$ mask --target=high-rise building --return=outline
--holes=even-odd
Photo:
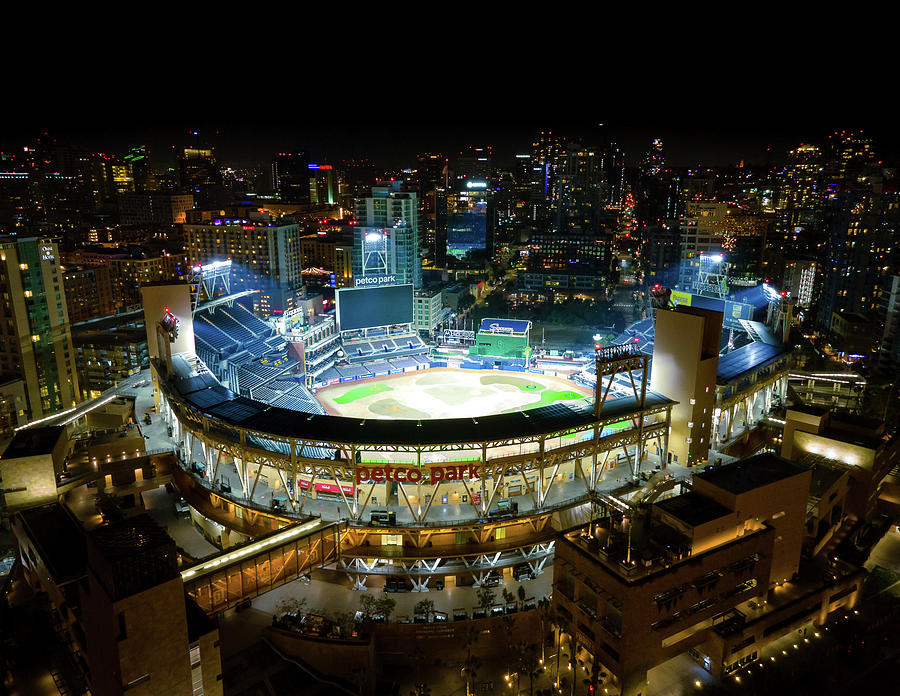
[[[811,307],[813,300],[813,291],[815,287],[817,275],[817,262],[810,260],[791,260],[786,263],[782,288],[788,298],[795,301],[797,307],[801,309],[807,309]]]
[[[445,230],[446,238],[446,254],[463,260],[472,253],[481,253],[487,256],[492,252],[494,227],[493,194],[489,179],[461,177],[456,178],[446,196],[446,200],[436,224]]]
[[[665,159],[662,139],[656,138],[651,141],[649,147],[642,160],[640,169],[642,176],[651,177],[659,175],[663,169],[665,164]]]
[[[120,223],[124,226],[143,226],[181,224],[186,222],[186,212],[194,207],[194,199],[192,194],[181,194],[157,192],[145,192],[141,193],[127,193],[118,197]]]
[[[26,421],[74,407],[81,400],[62,274],[57,245],[52,239],[31,237],[0,244],[0,290],[4,294],[0,309],[0,323],[3,329],[0,339],[0,383],[16,378],[24,379],[27,399]]]
[[[829,136],[828,145],[828,174],[831,179],[850,187],[862,184],[866,175],[870,173],[877,163],[874,141],[868,137],[864,136],[863,131],[843,131],[836,131]]]
[[[140,192],[144,191],[152,172],[149,149],[146,145],[141,145],[130,149],[128,153],[123,157],[123,161],[131,167],[135,191]]]
[[[253,211],[246,211],[247,218],[213,218],[201,223],[184,224],[189,266],[203,265],[230,259],[232,263],[231,280],[231,291],[260,290],[253,296],[254,310],[266,316],[293,308],[295,296],[302,286],[302,258],[299,226],[291,216],[278,218]]]
[[[860,192],[842,192],[829,201],[825,214],[823,248],[818,252],[822,262],[822,291],[819,296],[817,322],[823,329],[830,330],[833,314],[852,313],[870,315],[877,309],[880,292],[890,284],[897,260],[896,241],[900,232],[900,203],[895,195]]]
[[[320,225],[317,234],[305,235],[300,238],[304,283],[315,285],[327,285],[333,287],[349,287],[353,285],[352,261],[353,253],[353,228],[336,221],[332,224]]]
[[[391,282],[399,284],[411,283],[417,288],[421,286],[421,261],[419,253],[419,213],[416,193],[404,190],[403,181],[392,181],[372,188],[370,196],[356,199],[356,223],[354,227],[353,270],[354,282],[358,284],[361,278],[377,276],[395,276]]]
[[[310,163],[307,174],[310,202],[315,205],[331,205],[340,201],[340,191],[333,167],[329,164],[314,164]]]
[[[679,284],[683,288],[690,289],[701,271],[701,255],[716,256],[722,255],[727,213],[727,204],[719,202],[702,200],[704,201],[689,201],[687,205],[687,216],[681,220],[681,264]]]
[[[272,159],[272,187],[281,200],[297,203],[310,203],[310,179],[309,158],[305,152],[290,153],[286,152],[279,152]]]
[[[887,373],[900,367],[900,275],[893,275],[884,284],[880,294],[878,312],[879,325],[881,334],[879,345],[878,361],[880,369]]]
[[[182,153],[179,157],[179,178],[182,189],[201,198],[206,198],[213,189],[221,187],[223,179],[212,147],[200,143],[198,136],[194,145],[183,148]],[[196,131],[193,136],[197,136]]]
[[[114,295],[109,266],[96,265],[88,266],[66,265],[63,270],[63,280],[70,321],[73,323],[112,313],[120,305]]]
[[[550,201],[554,198],[558,178],[559,160],[566,143],[564,138],[553,135],[551,131],[541,131],[533,140],[531,153],[532,189],[532,194],[537,201]]]

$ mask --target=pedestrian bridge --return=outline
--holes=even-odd
[[[185,589],[204,612],[211,614],[223,611],[289,582],[319,567],[338,560],[341,532],[346,523],[325,521],[314,519],[306,522],[299,522],[203,561],[181,571]]]

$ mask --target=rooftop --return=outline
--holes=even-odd
[[[85,536],[81,525],[64,507],[57,503],[46,506],[28,509],[18,513],[17,516],[37,550],[54,583],[58,586],[74,581],[84,576],[86,567]]]
[[[759,369],[774,362],[784,355],[790,352],[790,346],[771,344],[759,341],[749,344],[720,356],[717,371],[717,383],[726,384],[737,381],[749,372]]]
[[[40,427],[28,428],[18,431],[2,455],[4,459],[9,459],[50,454],[65,431],[65,426],[42,426]]]
[[[739,494],[754,490],[802,473],[808,471],[808,467],[802,466],[774,454],[764,453],[739,461],[716,467],[706,472],[693,475],[694,480],[701,480],[735,494]]]
[[[109,589],[116,598],[127,597],[177,577],[177,552],[175,544],[166,533],[146,512],[127,519],[97,527],[89,532],[92,543],[111,569],[114,586]],[[98,569],[98,576],[107,577],[102,568]]]
[[[692,527],[700,525],[730,515],[732,511],[712,499],[695,492],[688,492],[654,503],[656,507],[671,515]]]

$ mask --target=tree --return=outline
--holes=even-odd
[[[482,587],[477,590],[476,594],[480,606],[484,611],[486,615],[488,615],[492,606],[495,602],[496,594],[493,589],[486,587]]]
[[[377,599],[375,605],[378,613],[383,615],[385,619],[388,623],[390,615],[393,611],[396,605],[396,600],[389,596],[383,591],[381,597]]]
[[[529,692],[534,694],[534,678],[543,673],[544,669],[542,665],[542,659],[539,663],[538,652],[538,646],[535,644],[527,644],[524,642],[520,642],[517,650],[519,662],[519,671],[527,675],[529,679]]]
[[[288,614],[295,615],[301,618],[306,612],[307,599],[304,597],[286,597],[278,602],[275,607],[275,616],[279,619]]]
[[[478,630],[473,627],[469,627],[466,632],[464,641],[466,652],[466,656],[461,670],[461,674],[465,680],[466,692],[466,696],[471,696],[471,686],[481,665],[479,658],[471,651],[477,641],[479,636]]]
[[[360,606],[364,619],[368,619],[378,612],[376,606],[377,600],[373,595],[366,593],[360,595]]]
[[[335,611],[329,615],[329,618],[339,627],[341,638],[351,638],[354,632],[357,628],[357,623],[354,612],[350,611]]]
[[[545,597],[538,600],[537,607],[538,615],[540,622],[541,663],[543,664],[545,657],[546,631],[546,625],[551,619],[551,607],[549,599]]]
[[[423,599],[416,603],[414,607],[414,614],[425,616],[427,622],[430,622],[434,611],[434,602],[429,599]]]
[[[515,597],[512,592],[510,592],[506,587],[502,587],[502,595],[505,605],[513,604]]]
[[[515,633],[515,617],[511,614],[504,614],[501,619],[502,624],[506,637],[506,646],[509,652],[507,653],[506,668],[508,674],[510,670],[510,661],[518,658],[513,640]]]
[[[517,591],[517,595],[520,601],[524,601],[526,598],[526,591],[524,587],[520,584],[518,587]]]

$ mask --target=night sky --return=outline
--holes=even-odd
[[[511,162],[514,154],[529,152],[532,136],[541,129],[596,143],[610,137],[625,150],[628,164],[636,165],[652,137],[663,137],[668,163],[678,166],[779,163],[787,150],[802,142],[823,140],[832,129],[863,129],[876,140],[878,152],[887,163],[899,162],[900,141],[884,99],[862,89],[847,97],[826,84],[802,95],[763,89],[750,90],[721,84],[718,91],[703,84],[653,91],[626,100],[600,92],[588,100],[562,87],[545,86],[526,95],[512,87],[499,96],[488,91],[440,96],[427,89],[412,103],[395,105],[385,101],[391,90],[371,90],[356,100],[329,95],[329,90],[304,90],[301,84],[286,94],[275,95],[234,87],[234,94],[216,97],[140,83],[118,83],[86,91],[74,82],[59,82],[52,90],[28,88],[5,115],[5,126],[0,132],[0,150],[11,153],[32,142],[41,129],[48,129],[60,141],[92,150],[122,155],[132,145],[149,144],[154,166],[172,165],[176,149],[189,143],[192,129],[215,147],[220,161],[235,166],[267,165],[275,151],[305,149],[314,160],[336,162],[349,157],[366,157],[385,167],[415,166],[415,154],[427,151],[452,155],[469,145],[493,145],[496,163]]]

